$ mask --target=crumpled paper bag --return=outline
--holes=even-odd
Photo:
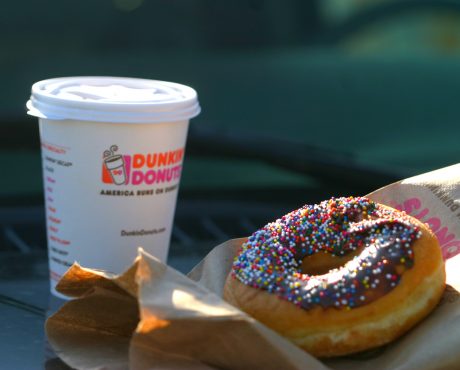
[[[47,320],[46,329],[49,341],[59,357],[75,369],[265,369],[359,370],[460,369],[460,255],[460,187],[460,164],[391,184],[368,195],[371,199],[403,210],[429,224],[438,237],[446,263],[447,287],[441,302],[431,314],[408,333],[389,345],[356,355],[321,361],[313,357],[222,299],[223,286],[236,252],[244,239],[231,240],[216,247],[186,276],[140,250],[138,257],[130,269],[120,276],[110,276],[102,272],[86,269],[76,264],[70,268],[57,286],[58,291],[75,299],[68,302],[55,314]]]

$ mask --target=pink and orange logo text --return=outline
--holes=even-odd
[[[131,155],[126,155],[116,154],[118,147],[113,144],[110,149],[104,152],[104,156],[102,170],[102,182],[107,184],[126,185],[149,185],[163,183],[169,183],[180,179],[184,154],[184,148],[164,152],[142,153],[138,153]]]

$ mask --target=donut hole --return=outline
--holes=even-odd
[[[302,259],[302,262],[300,267],[300,271],[302,274],[313,275],[322,275],[327,274],[330,270],[340,268],[355,257],[361,253],[362,249],[358,249],[344,256],[335,256],[329,253],[325,252],[318,252],[314,254],[306,256]]]

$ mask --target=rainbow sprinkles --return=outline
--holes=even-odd
[[[365,197],[348,197],[346,198],[333,198],[316,205],[307,205],[284,216],[252,234],[243,245],[234,262],[231,275],[248,286],[266,290],[305,309],[310,309],[318,305],[325,308],[350,309],[366,304],[391,291],[399,282],[404,271],[411,268],[413,264],[413,242],[421,236],[421,232],[409,222],[406,213],[381,207]],[[363,251],[343,265],[323,275],[314,275],[304,274],[300,271],[304,257],[320,252],[326,252],[336,256],[344,256],[353,251]]]

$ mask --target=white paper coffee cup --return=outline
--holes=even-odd
[[[132,263],[140,246],[164,262],[167,258],[184,155],[189,120],[200,113],[196,92],[191,87],[167,82],[141,79],[106,77],[70,77],[40,81],[32,86],[32,95],[27,104],[28,113],[39,118],[45,197],[51,290],[56,295],[54,288],[58,280],[74,262],[90,267],[119,274]]]

